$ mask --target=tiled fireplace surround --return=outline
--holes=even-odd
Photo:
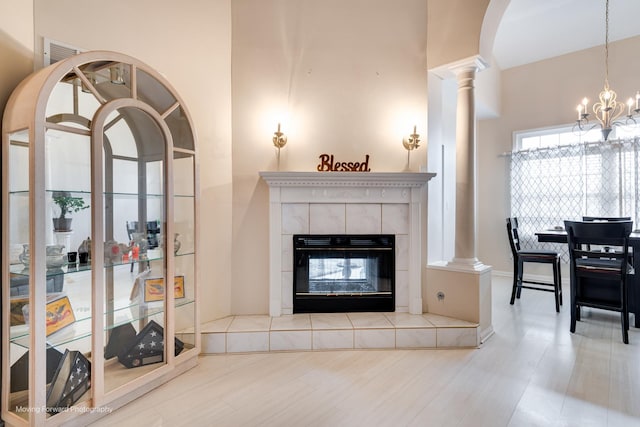
[[[427,238],[422,232],[422,216],[426,209],[426,183],[435,175],[430,173],[378,173],[260,172],[261,177],[269,186],[270,212],[270,241],[269,316],[232,316],[203,325],[203,353],[292,350],[317,350],[353,348],[397,348],[472,347],[478,344],[478,325],[463,321],[422,312],[422,249]],[[293,314],[293,251],[292,238],[293,234],[396,234],[396,302],[395,313],[375,313]]]
[[[421,250],[421,206],[423,191],[432,174],[424,173],[353,173],[262,172],[261,176],[270,187],[270,315],[292,314],[293,267],[292,235],[297,234],[395,234],[396,264],[396,312],[422,313],[420,254]]]

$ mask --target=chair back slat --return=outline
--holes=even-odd
[[[576,258],[591,258],[605,260],[619,260],[623,259],[624,255],[623,251],[616,251],[588,250],[574,249],[573,252]]]
[[[580,221],[565,221],[565,229],[567,231],[570,243],[573,242],[574,246],[570,244],[570,249],[575,247],[574,245],[590,244],[597,245],[621,246],[626,245],[628,237],[632,230],[633,225],[633,221],[618,221],[602,222]]]
[[[627,265],[629,252],[628,245],[628,237],[632,230],[633,221],[594,222],[586,221],[565,221],[565,227],[567,231],[570,256],[570,266],[572,274],[587,274],[591,272],[598,273],[604,271],[616,271],[619,276],[624,276],[628,269]],[[602,247],[596,248],[596,245],[605,246],[604,252]]]
[[[508,236],[512,254],[515,258],[519,250],[521,249],[520,242],[518,232],[518,221],[516,217],[506,219]]]
[[[582,220],[586,222],[602,222],[621,221],[630,221],[632,217],[598,217],[588,216],[584,216],[583,215]]]

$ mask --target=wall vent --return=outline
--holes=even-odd
[[[77,54],[85,51],[86,50],[50,39],[44,38],[43,57],[43,63],[45,67],[52,64],[70,57]]]

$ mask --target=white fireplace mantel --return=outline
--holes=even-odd
[[[407,311],[413,314],[422,314],[422,249],[426,244],[426,236],[422,230],[422,215],[426,215],[427,183],[436,174],[424,172],[286,172],[264,171],[259,174],[269,187],[270,213],[270,293],[269,315],[276,316],[292,313],[293,287],[292,234],[373,234],[377,233],[396,234],[396,311]]]
[[[436,174],[423,172],[418,173],[404,172],[400,173],[388,172],[286,172],[263,171],[259,174],[267,183],[271,187],[306,187],[310,188],[319,187],[377,187],[386,188],[390,187],[403,188],[420,188]]]

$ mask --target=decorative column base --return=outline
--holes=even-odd
[[[444,265],[448,267],[453,270],[461,271],[480,272],[484,271],[486,269],[491,267],[484,264],[476,258],[455,258]]]
[[[468,262],[439,262],[428,265],[426,270],[427,280],[427,286],[425,298],[426,304],[425,312],[451,317],[480,324],[479,344],[483,342],[493,334],[491,302],[491,274],[492,268],[476,260],[472,263]]]

